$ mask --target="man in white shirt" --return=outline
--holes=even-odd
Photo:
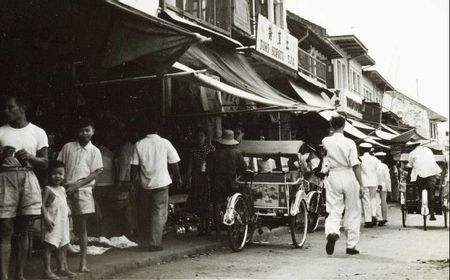
[[[376,214],[379,226],[384,226],[387,222],[387,214],[388,210],[387,199],[387,193],[391,191],[391,180],[390,176],[389,167],[384,163],[386,155],[386,152],[378,152],[374,154],[379,160],[379,165],[377,170],[378,182],[379,184],[377,192],[377,208]]]
[[[333,254],[335,243],[340,235],[340,222],[345,208],[344,223],[347,233],[347,246],[346,253],[352,255],[358,254],[360,252],[355,248],[359,240],[361,216],[361,203],[360,198],[361,172],[356,145],[351,139],[344,137],[343,132],[346,120],[341,116],[331,118],[330,122],[331,128],[335,131],[332,136],[326,137],[321,141],[327,153],[326,158],[329,164],[329,175],[325,183],[327,191],[326,200],[326,207],[329,214],[325,222],[325,233],[327,237],[326,251],[329,255]]]
[[[148,125],[148,135],[136,143],[131,162],[131,177],[133,181],[139,175],[138,183],[144,192],[145,200],[148,196],[148,203],[151,210],[151,226],[149,244],[149,251],[162,251],[162,236],[168,213],[168,190],[169,186],[172,182],[169,172],[169,167],[177,185],[181,185],[181,178],[178,165],[180,159],[178,154],[174,147],[168,140],[161,137],[158,134],[159,126],[155,121],[150,121]]]
[[[363,196],[361,200],[363,209],[365,225],[366,228],[369,228],[376,224],[377,221],[376,216],[377,203],[376,196],[376,192],[378,184],[377,170],[379,163],[378,159],[369,153],[372,147],[371,143],[366,143],[364,142],[359,145],[361,157],[360,156],[361,164],[362,188]]]
[[[430,214],[430,220],[436,220],[433,210],[434,196],[434,191],[436,183],[436,176],[440,175],[442,171],[436,162],[433,154],[431,149],[422,145],[426,142],[419,139],[408,143],[407,144],[415,148],[409,153],[409,164],[412,168],[411,177],[411,182],[416,182],[421,194],[423,189],[425,189],[428,191],[428,202]]]
[[[40,216],[42,204],[41,191],[38,180],[34,172],[35,169],[45,170],[48,165],[48,138],[44,130],[29,122],[26,117],[26,104],[23,96],[4,96],[2,107],[7,124],[0,128],[0,235],[0,279],[8,279],[8,274],[11,252],[11,240],[13,232],[17,235],[16,266],[15,279],[24,279],[23,273],[27,257],[28,243],[27,229],[33,216]]]

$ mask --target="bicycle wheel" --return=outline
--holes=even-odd
[[[299,211],[296,215],[291,217],[291,225],[290,223],[292,241],[295,248],[301,248],[304,244],[306,240],[307,231],[308,227],[308,215],[306,203],[302,200],[299,207]]]
[[[319,220],[320,216],[318,211],[319,209],[319,193],[318,195],[317,193],[312,196],[309,209],[310,209],[308,217],[308,232],[314,232],[317,228],[319,224]]]
[[[249,213],[248,212],[246,203],[242,197],[238,197],[235,204],[234,209],[235,219],[234,224],[228,227],[228,235],[229,245],[232,250],[236,252],[240,252],[243,248],[247,240],[248,228]]]

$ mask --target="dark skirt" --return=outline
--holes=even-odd
[[[205,213],[209,211],[210,199],[210,190],[206,173],[196,173],[192,175],[192,181],[190,193],[189,198],[189,202],[191,211],[197,214]]]

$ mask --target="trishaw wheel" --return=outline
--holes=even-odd
[[[425,232],[427,229],[427,222],[426,224],[427,219],[427,215],[423,215],[423,228]]]
[[[299,207],[299,211],[296,215],[291,217],[291,233],[293,244],[295,248],[301,248],[304,244],[306,240],[306,238],[308,227],[308,213],[306,203],[302,200]]]
[[[319,208],[319,202],[318,195],[317,193],[312,196],[311,201],[309,209],[310,209],[308,217],[308,232],[314,232],[317,228],[319,224],[319,220],[320,216],[318,212]]]
[[[407,214],[407,210],[406,209],[402,209],[402,223],[403,227],[406,227]]]
[[[229,244],[231,249],[236,252],[240,252],[243,248],[247,240],[248,229],[248,225],[247,221],[250,219],[249,215],[247,205],[242,197],[238,197],[235,204],[234,208],[235,212],[235,223],[228,227],[228,236]]]
[[[447,219],[448,211],[446,206],[443,206],[442,209],[444,220],[444,227],[446,228],[448,227],[448,223]]]

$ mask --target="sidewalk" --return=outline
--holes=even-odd
[[[129,270],[175,260],[192,255],[206,253],[227,245],[215,241],[213,236],[209,237],[199,237],[195,235],[186,234],[182,235],[169,234],[164,237],[164,250],[159,252],[151,252],[147,251],[147,247],[141,242],[139,247],[127,249],[117,249],[113,248],[109,250],[102,255],[96,256],[88,256],[88,267],[92,272],[88,274],[80,274],[74,279],[104,279],[111,278],[112,275],[125,272]],[[43,261],[40,253],[36,253],[28,260],[25,275],[27,279],[42,279],[43,271]],[[78,255],[68,256],[69,267],[74,273],[78,269],[79,259]],[[53,264],[56,265],[56,259]]]

